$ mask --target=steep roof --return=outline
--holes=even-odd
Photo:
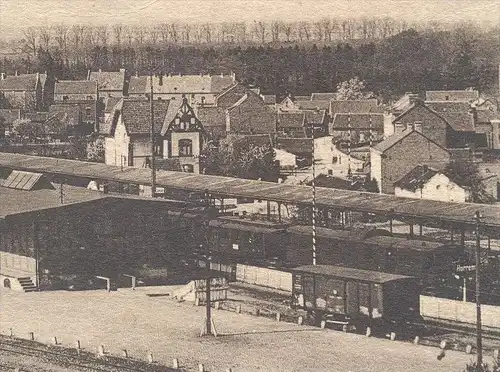
[[[183,104],[183,100],[170,100],[169,103],[165,117],[163,125],[161,132],[162,135],[165,135],[170,125],[170,124],[178,113],[180,109]]]
[[[150,102],[146,100],[123,100],[121,111],[121,117],[124,124],[129,135],[136,134],[150,134],[151,122]],[[154,127],[155,133],[160,133],[164,123],[170,101],[168,100],[159,100],[154,102]]]
[[[294,95],[293,102],[302,101],[309,101],[311,98],[311,96],[305,95],[296,95],[295,97]]]
[[[469,102],[447,101],[443,102],[425,102],[425,106],[429,107],[433,111],[443,118],[455,131],[461,131],[474,132],[474,126],[473,117],[470,111],[471,110]]]
[[[312,138],[290,138],[278,137],[276,140],[277,143],[276,146],[278,148],[294,154],[299,154],[312,153]]]
[[[307,100],[301,101],[303,100],[299,101],[295,101],[295,105],[300,109],[303,110],[329,110],[330,101],[328,100],[314,100],[316,101]]]
[[[6,180],[2,183],[2,187],[4,187],[19,190],[29,191],[41,189],[55,189],[45,176],[41,173],[36,173],[23,171],[13,170]]]
[[[329,101],[329,106],[330,114],[332,117],[337,113],[379,113],[383,112],[383,107],[378,105],[378,101],[375,99],[367,99],[365,100],[333,100]]]
[[[475,100],[479,98],[479,92],[476,90],[445,90],[443,91],[426,91],[426,101],[455,101],[470,102]]]
[[[311,101],[325,100],[329,100],[336,99],[337,95],[337,93],[331,92],[325,93],[321,93],[317,92],[311,94]]]
[[[98,89],[101,91],[117,91],[115,90],[123,91],[125,82],[125,69],[117,72],[113,71],[112,72],[108,71],[101,71],[95,72],[91,71],[89,75],[89,81],[96,81],[98,85]]]
[[[405,131],[399,133],[393,134],[388,137],[381,142],[377,144],[373,147],[374,149],[383,153],[402,140],[408,136],[413,133],[418,133],[423,136],[420,132],[417,132],[413,130],[403,130]]]
[[[47,120],[53,122],[57,122],[67,127],[76,126],[80,124],[81,120],[81,109],[78,103],[71,104],[63,103],[53,103],[49,108],[49,112]]]
[[[226,110],[222,108],[214,106],[199,106],[197,109],[197,114],[198,118],[202,124],[205,128],[223,126],[225,127],[226,123]]]
[[[291,111],[293,112],[282,112],[278,113],[278,122],[280,127],[291,128],[302,128],[305,124],[305,113],[303,112],[297,112]]]
[[[77,81],[77,80],[73,81],[67,80],[60,80],[55,83],[55,87],[54,92],[56,94],[84,94],[93,95],[97,94],[97,84],[95,81],[81,80]]]
[[[247,94],[245,94],[232,106],[227,109],[229,111],[231,111],[239,106],[248,99],[249,95]]]
[[[317,124],[321,124],[325,123],[326,119],[326,110],[321,110],[317,111],[315,110],[313,111],[305,111],[306,122],[308,123]]]
[[[414,191],[422,187],[433,177],[440,172],[434,169],[424,165],[418,165],[406,174],[399,180],[394,183],[394,186],[399,187],[406,190]]]
[[[149,91],[148,81],[148,77],[146,76],[131,76],[129,82],[128,90],[128,94],[144,94]]]
[[[37,74],[22,74],[15,76],[8,76],[1,80],[0,81],[0,91],[34,91],[36,88],[37,78]]]
[[[332,125],[331,123],[330,129],[333,130],[349,128],[356,129],[369,129],[370,127],[374,130],[383,130],[384,125],[384,121],[383,114],[377,113],[372,114],[368,113],[354,113],[350,114],[344,113],[336,113],[333,118]]]
[[[104,112],[107,113],[112,113],[114,110],[116,106],[122,99],[121,97],[108,97],[106,101]]]

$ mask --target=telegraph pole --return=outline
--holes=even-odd
[[[210,251],[209,249],[208,224],[209,218],[208,213],[210,213],[210,196],[208,190],[205,190],[204,195],[204,199],[206,209],[205,214],[206,221],[205,222],[205,230],[204,232],[205,236],[205,240],[206,248],[205,246],[206,258],[207,277],[206,280],[206,307],[205,330],[205,335],[209,336],[213,335],[212,328],[211,305],[211,289],[210,266],[209,255]]]
[[[312,261],[313,265],[316,265],[316,207],[316,195],[315,178],[316,174],[315,169],[315,142],[314,125],[312,125]]]
[[[155,157],[155,139],[154,116],[154,111],[153,88],[153,75],[151,72],[150,77],[150,115],[151,119],[150,128],[151,152],[151,160],[150,164],[151,168],[151,189],[152,197],[154,198],[156,194],[156,180]]]
[[[480,226],[481,216],[478,210],[475,215],[475,220],[476,224],[475,228],[476,238],[476,292],[475,296],[476,302],[476,313],[477,321],[476,319],[477,333],[477,366],[481,367],[483,362],[482,353],[482,325],[481,314],[480,291],[480,272],[481,268],[480,245]]]

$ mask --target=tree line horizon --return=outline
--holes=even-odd
[[[234,72],[239,81],[260,87],[264,93],[279,95],[334,91],[339,83],[357,76],[366,81],[367,88],[386,100],[411,91],[475,88],[488,94],[495,94],[500,53],[498,49],[500,27],[484,28],[470,21],[452,24],[436,22],[413,24],[391,18],[338,19],[326,17],[314,22],[255,22],[251,25],[241,22],[214,24],[210,23],[200,24],[165,23],[147,26],[128,26],[121,24],[99,26],[58,24],[50,27],[26,27],[22,39],[8,43],[11,53],[5,54],[0,62],[0,70],[8,74],[47,71],[61,79],[85,79],[88,69],[112,71],[125,67],[130,74],[148,75],[152,73],[217,74]]]

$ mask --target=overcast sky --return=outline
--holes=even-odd
[[[361,17],[366,16],[402,18],[409,22],[427,20],[453,21],[472,20],[487,24],[500,24],[500,0],[285,0],[69,0],[0,0],[0,35],[7,38],[17,34],[22,27],[59,23],[73,24],[78,23],[104,24],[123,23],[140,23],[147,24],[172,21],[185,22],[214,22],[268,20],[279,19],[285,21],[312,20],[327,16],[332,17]]]

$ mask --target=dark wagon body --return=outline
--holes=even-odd
[[[307,265],[298,267],[292,270],[293,277],[292,306],[306,310],[318,319],[326,320],[332,319],[341,323],[375,327],[380,326],[386,328],[389,324],[397,325],[420,320],[419,307],[420,286],[417,278],[407,276],[390,274],[374,271],[363,270],[337,266],[323,265]]]

